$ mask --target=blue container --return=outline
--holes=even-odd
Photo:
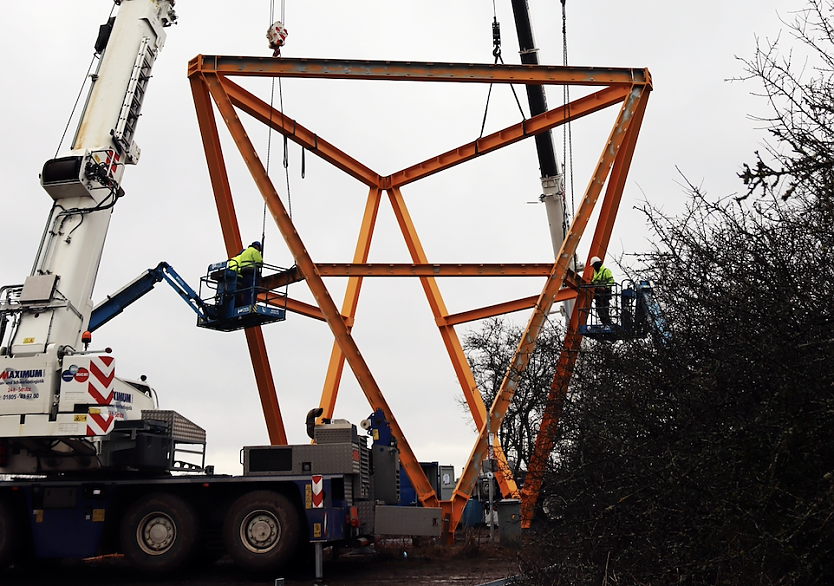
[[[470,499],[465,506],[460,522],[463,527],[472,527],[480,525],[484,523],[484,507],[481,501],[474,499]]]

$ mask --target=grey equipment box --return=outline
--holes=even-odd
[[[456,484],[454,466],[450,465],[439,465],[439,488],[438,499],[446,501],[453,499],[454,489]]]
[[[440,537],[442,528],[441,521],[441,509],[437,508],[402,506],[386,506],[378,505],[375,509],[375,521],[374,534],[381,535],[423,536]]]
[[[192,422],[175,411],[167,410],[142,410],[142,419],[156,422],[164,424],[167,428],[167,436],[177,442],[182,442],[204,444],[206,441],[206,433],[204,429]]]
[[[318,474],[359,474],[361,470],[361,459],[359,455],[359,445],[350,443],[340,444],[273,446],[252,446],[244,447],[244,475],[295,475]]]
[[[378,502],[389,505],[398,505],[400,498],[400,473],[399,452],[395,447],[389,446],[374,445],[372,449],[373,459],[373,499]]]

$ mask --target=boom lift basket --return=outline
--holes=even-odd
[[[580,316],[585,317],[584,324],[579,326],[578,333],[594,339],[611,340],[633,339],[645,336],[649,330],[650,323],[666,337],[666,327],[659,308],[653,298],[653,289],[647,281],[625,281],[620,284],[616,283],[609,286],[609,323],[604,323],[603,317],[600,313],[599,299],[595,300],[593,293],[588,295],[589,306],[580,308]],[[585,290],[598,288],[590,283],[579,287]]]
[[[275,322],[284,321],[286,317],[287,279],[277,288],[268,288],[262,285],[268,278],[287,271],[283,268],[265,264],[248,275],[228,269],[228,260],[209,265],[206,276],[201,278],[200,289],[200,297],[208,306],[207,316],[198,318],[198,327],[228,332]]]

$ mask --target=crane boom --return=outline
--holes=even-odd
[[[4,288],[5,294],[0,302],[0,384],[0,438],[94,437],[108,434],[117,419],[140,419],[142,408],[154,408],[150,397],[115,378],[115,358],[100,353],[81,351],[93,307],[92,295],[113,208],[124,192],[121,185],[125,166],[138,163],[140,152],[134,137],[153,66],[166,38],[165,28],[175,23],[174,0],[120,0],[118,14],[101,27],[94,47],[99,60],[70,150],[44,163],[40,182],[53,201],[32,271],[23,284]],[[36,457],[24,465],[40,469]],[[80,443],[65,442],[70,451]],[[30,442],[32,455],[40,449]]]
[[[558,255],[564,239],[566,229],[565,220],[565,206],[563,174],[556,155],[550,130],[534,137],[541,175],[542,193],[540,199],[545,205],[549,225],[554,256]],[[518,40],[521,63],[527,65],[539,65],[539,60],[527,0],[511,0]],[[531,116],[536,116],[548,110],[544,86],[538,85],[525,85]]]

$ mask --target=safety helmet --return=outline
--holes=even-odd
[[[596,256],[595,256],[591,258],[589,264],[593,266],[594,265],[602,262],[600,258]]]
[[[256,248],[260,251],[261,249],[261,244],[259,241],[255,241],[249,246]]]

